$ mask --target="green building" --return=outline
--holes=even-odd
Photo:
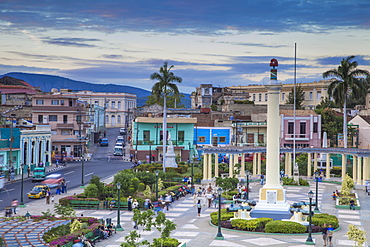
[[[132,133],[131,137],[132,145],[130,152],[137,159],[142,161],[149,162],[151,157],[152,162],[162,161],[163,153],[163,118],[139,117],[134,120],[132,127]],[[194,151],[195,153],[194,138],[194,127],[197,122],[197,118],[167,117],[167,136],[171,135],[171,140],[173,144],[176,157],[182,161],[185,161],[192,157]]]

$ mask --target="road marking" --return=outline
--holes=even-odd
[[[0,192],[3,193],[15,190],[15,188],[7,189],[4,188],[4,189],[5,190]]]
[[[86,174],[85,177],[88,176],[92,175],[93,174],[95,173],[93,172]]]
[[[66,173],[63,175],[67,175],[73,173],[75,171],[71,171]]]

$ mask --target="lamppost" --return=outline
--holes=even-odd
[[[116,186],[117,186],[118,194],[118,206],[117,217],[117,221],[116,230],[118,231],[122,231],[124,230],[121,225],[120,222],[120,195],[121,183],[117,183]]]
[[[316,212],[320,212],[319,208],[318,207],[318,184],[319,172],[316,171],[314,174],[316,186],[316,193],[315,197],[316,203],[314,210]]]
[[[157,170],[155,171],[156,179],[156,200],[158,200],[158,181],[159,171]]]
[[[151,144],[149,144],[149,162],[150,164],[152,159],[151,148]]]
[[[188,142],[189,148],[189,160],[192,164],[191,175],[191,187],[193,187],[194,183],[194,160],[192,156],[191,155],[191,151],[190,153],[191,149],[191,144],[192,143]]]
[[[220,188],[219,187],[217,191],[218,197],[218,232],[215,239],[220,240],[224,240],[224,238],[221,232],[221,199],[222,189]]]
[[[23,163],[20,165],[21,169],[21,198],[20,207],[25,207],[24,202],[24,165]]]
[[[84,187],[84,154],[83,154],[84,152],[82,140],[82,115],[80,110],[76,110],[78,111],[77,120],[76,122],[79,124],[79,130],[80,148],[80,155],[82,164],[81,165],[82,172],[81,181],[81,186],[79,187]]]
[[[246,196],[247,194],[246,199],[249,200],[249,179],[250,171],[248,170],[246,171],[247,183],[247,192]]]
[[[314,194],[311,190],[309,193],[308,191],[309,203],[309,217],[308,234],[308,238],[306,240],[306,244],[309,245],[314,245],[315,243],[313,242],[312,235],[312,212],[311,208],[312,200]]]

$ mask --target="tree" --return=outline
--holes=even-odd
[[[343,127],[344,143],[344,147],[347,148],[347,116],[346,112],[348,95],[350,91],[355,94],[358,93],[361,87],[361,83],[359,77],[364,76],[368,76],[369,72],[366,70],[357,69],[358,64],[356,61],[352,61],[356,56],[350,56],[343,59],[337,69],[332,69],[327,71],[323,73],[323,78],[335,77],[334,79],[329,85],[328,89],[328,93],[329,97],[333,97],[334,101],[338,106],[343,107]]]
[[[325,97],[324,100],[323,98],[319,105],[316,106],[316,109],[322,109],[331,108],[335,107],[335,106],[334,102],[329,99],[329,97]]]
[[[328,136],[328,138],[332,141],[336,140],[337,135],[343,127],[343,122],[341,117],[335,115],[335,111],[329,108],[318,108],[314,110],[317,114],[321,115],[322,119],[322,132],[326,132]]]
[[[180,93],[178,96],[174,95],[173,91],[169,90],[167,90],[167,98],[166,103],[167,101],[167,107],[172,108],[185,108],[185,106],[182,102],[181,104],[183,98],[185,97],[184,94]],[[159,104],[159,105],[163,106],[163,95],[161,95],[161,98],[159,103],[157,103],[156,95],[152,92],[147,98],[146,104],[149,105]]]
[[[357,227],[351,224],[349,224],[347,233],[345,234],[347,235],[349,240],[353,240],[355,242],[355,246],[360,247],[362,247],[364,243],[365,243],[367,239],[366,238],[366,231],[361,230]]]
[[[225,191],[227,191],[232,190],[237,188],[237,185],[239,182],[238,178],[233,178],[227,177],[223,178],[219,177],[216,177],[216,185],[221,188]]]
[[[176,97],[180,94],[177,86],[174,82],[182,83],[182,78],[174,75],[170,70],[174,67],[173,65],[168,68],[168,63],[164,61],[164,66],[160,68],[159,73],[155,72],[156,73],[151,74],[150,79],[153,80],[157,80],[157,82],[153,85],[152,89],[152,93],[156,96],[157,103],[159,103],[163,93],[163,150],[163,171],[165,171],[166,157],[165,152],[166,148],[167,136],[167,123],[166,119],[167,115],[167,89],[171,89]]]
[[[296,109],[300,109],[304,108],[302,106],[304,99],[304,92],[301,86],[302,85],[298,85],[297,87],[296,85],[296,95],[295,99],[296,105]],[[291,92],[290,92],[286,101],[286,104],[294,104],[294,88],[292,88]]]

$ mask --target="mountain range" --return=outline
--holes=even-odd
[[[61,89],[71,89],[72,91],[89,90],[95,92],[120,92],[136,94],[137,96],[137,106],[140,107],[144,105],[147,100],[147,98],[151,93],[151,91],[146,90],[130,86],[123,85],[109,84],[98,84],[74,80],[58,76],[49,75],[41,74],[37,74],[17,72],[11,72],[0,76],[0,77],[7,76],[23,80],[24,81],[35,87],[39,87],[43,92],[50,92],[52,88]],[[182,102],[186,107],[190,107],[190,99],[189,94],[184,94],[185,97],[183,98]]]

